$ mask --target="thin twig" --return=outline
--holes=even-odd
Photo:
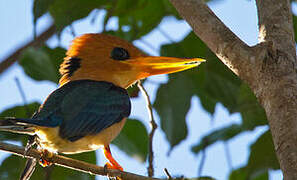
[[[164,168],[164,171],[168,178],[168,180],[172,180],[172,177],[168,171],[167,168]]]
[[[93,25],[94,25],[95,22],[99,13],[99,10],[97,9],[96,8],[91,16],[90,24]]]
[[[119,177],[123,180],[160,180],[162,179],[147,177],[127,172],[116,170],[111,169],[107,169],[103,167],[92,164],[77,160],[66,157],[60,155],[56,155],[54,154],[49,160],[48,158],[49,161],[56,165],[64,167],[82,172],[87,173],[94,175],[99,175],[113,177]],[[23,157],[25,148],[20,146],[10,144],[2,142],[0,142],[0,150],[14,154]],[[40,159],[40,152],[35,149],[30,149],[26,155],[26,158],[35,158]]]
[[[222,143],[224,144],[224,148],[226,156],[227,163],[230,169],[231,172],[233,169],[232,165],[232,161],[230,153],[229,147],[227,143],[227,142]]]
[[[23,101],[25,112],[26,110],[27,117],[30,117],[31,115],[29,110],[27,106],[27,102],[25,94],[23,89],[18,78],[16,76],[15,78],[16,84],[17,86]]]
[[[199,165],[198,173],[198,177],[201,177],[203,168],[205,161],[206,156],[205,151],[205,149],[203,149],[201,153],[202,153],[201,161]]]
[[[107,24],[109,20],[112,16],[115,9],[116,6],[117,8],[117,4],[118,2],[119,1],[115,0],[113,4],[112,3],[112,7],[108,10],[107,11],[107,12],[104,18],[103,27],[102,33],[106,32]]]
[[[144,88],[141,83],[141,81],[138,81],[137,85],[140,90],[145,98],[147,105],[147,109],[149,113],[150,122],[152,129],[150,133],[149,134],[149,160],[148,175],[149,177],[153,177],[154,173],[153,162],[154,155],[153,150],[153,138],[155,131],[157,127],[157,125],[154,119],[152,110],[152,106],[150,101],[149,96],[147,92]]]
[[[70,32],[74,39],[75,36],[76,38],[76,33],[74,28],[72,23],[71,25],[70,23],[69,28]]]
[[[52,24],[41,34],[37,37],[24,45],[18,49],[13,53],[6,58],[2,60],[1,59],[0,68],[0,74],[8,68],[14,63],[17,61],[19,56],[23,50],[31,46],[36,47],[38,47],[42,45],[47,40],[56,32],[54,24]]]
[[[170,43],[174,43],[176,42],[172,39],[174,38],[169,37],[171,36],[169,35],[159,27],[157,29],[164,37],[170,41]]]

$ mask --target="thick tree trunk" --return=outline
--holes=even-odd
[[[284,179],[289,180],[297,179],[297,65],[293,26],[289,0],[257,0],[258,15],[259,23],[259,38],[260,42],[257,46],[249,47],[231,32],[215,15],[202,0],[170,0],[180,14],[192,27],[194,31],[223,62],[235,73],[242,79],[248,83],[266,112],[273,138],[277,155],[284,175]]]

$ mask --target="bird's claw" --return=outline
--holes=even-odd
[[[122,167],[118,165],[119,166],[115,165],[112,164],[108,162],[104,165],[104,171],[106,174],[106,170],[109,169],[113,169],[123,171],[123,168]]]
[[[123,171],[123,169],[121,166],[120,168],[115,166],[108,162],[104,165],[104,173],[107,174],[107,169],[113,169]],[[118,177],[109,177],[108,176],[109,180],[122,180]]]
[[[53,153],[48,151],[44,149],[41,151],[41,156],[39,162],[39,164],[43,167],[47,167],[52,165],[53,164],[50,159],[53,157]]]

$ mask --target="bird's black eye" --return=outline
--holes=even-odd
[[[126,60],[130,58],[130,56],[127,50],[123,48],[117,47],[115,47],[111,52],[111,58],[115,60]]]

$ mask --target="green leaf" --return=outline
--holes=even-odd
[[[198,153],[202,150],[206,148],[208,146],[218,141],[225,141],[230,139],[242,132],[242,126],[237,124],[233,124],[233,125],[222,128],[218,130],[216,130],[204,136],[200,142],[196,145],[192,147],[192,151],[196,153]]]
[[[199,96],[203,108],[211,114],[215,114],[215,107],[217,103],[221,103],[227,108],[230,113],[241,112],[243,122],[239,125],[232,125],[229,127],[225,127],[207,135],[198,144],[194,146],[193,150],[197,152],[216,142],[216,141],[223,140],[225,141],[244,131],[251,130],[258,126],[267,124],[266,116],[264,111],[257,101],[257,99],[247,85],[240,81],[240,79],[223,64],[206,46],[192,31],[182,41],[176,43],[164,45],[161,48],[161,55],[165,56],[186,57],[201,57],[206,59],[207,61],[195,69],[189,70],[178,74],[170,75],[170,77],[182,76],[186,81],[181,82],[180,85],[186,91],[190,94]],[[190,99],[187,95],[185,97],[179,90],[175,92],[180,98],[189,103]],[[162,106],[167,107],[172,106],[170,101],[164,99],[159,101]],[[174,89],[174,80],[169,79],[167,86],[167,89]],[[165,118],[164,114],[159,113],[162,123]],[[185,113],[183,119],[184,119],[186,114]]]
[[[199,97],[204,108],[209,112],[213,114],[214,112],[215,104],[219,102],[223,104],[231,112],[236,112],[237,105],[237,101],[236,99],[240,88],[241,82],[236,76],[236,75],[227,68],[206,46],[192,31],[185,39],[180,42],[172,44],[166,45],[161,46],[161,55],[167,56],[182,57],[201,57],[206,59],[208,61],[197,68],[200,70],[193,71],[189,71],[183,72],[191,82],[194,87],[192,90],[193,94],[195,94]],[[188,86],[185,83],[184,86]]]
[[[249,180],[248,175],[246,169],[246,167],[242,167],[244,168],[238,168],[240,169],[233,170],[229,176],[229,180],[239,180],[244,179]],[[250,178],[253,180],[269,180],[269,175],[268,171],[266,171],[262,173],[257,176],[258,177]]]
[[[243,123],[242,124],[245,130],[252,130],[257,126],[265,125],[267,124],[267,120],[265,112],[258,102],[255,96],[252,92],[250,88],[245,84],[241,84],[240,91],[238,99],[238,108],[242,116]]]
[[[193,94],[192,89],[191,82],[185,76],[179,75],[174,75],[170,77],[168,84],[163,84],[159,87],[156,100],[153,105],[160,117],[161,121],[161,128],[165,133],[168,140],[171,146],[171,149],[187,136],[187,128],[185,120],[185,117],[190,107],[191,99]]]
[[[57,179],[70,180],[74,179],[79,180],[91,180],[95,179],[95,176],[82,172],[81,172],[67,168],[62,167],[58,166],[55,166],[52,173],[51,174],[51,179]],[[90,151],[92,152],[88,152],[77,154],[71,155],[67,155],[67,157],[79,160],[93,164],[96,164],[96,155],[95,151]]]
[[[16,166],[21,166],[19,165],[24,164],[24,159],[11,155],[3,161],[0,167],[0,179],[4,179],[2,180],[9,179],[19,179],[20,173],[21,173],[21,169],[20,168],[16,168]]]
[[[148,135],[147,131],[145,127],[140,121],[133,119],[128,119],[123,129],[119,135],[112,143],[114,144],[129,155],[143,162],[145,161],[147,156],[148,150]]]
[[[60,32],[64,29],[63,28],[71,24],[72,24],[73,21],[84,18],[85,17],[93,10],[101,7],[109,1],[105,0],[55,0],[53,4],[50,6],[49,11],[55,22],[56,28],[57,26],[57,31]]]
[[[0,179],[3,180],[19,179],[20,176],[25,166],[26,159],[23,158],[18,156],[12,155],[10,155],[6,158],[5,158],[0,167]],[[31,180],[34,180],[43,179],[44,175],[44,169],[37,165],[37,166],[31,178]]]
[[[29,179],[34,180],[44,179],[45,177],[45,173],[46,169],[49,169],[48,170],[52,169],[51,173],[50,174],[51,179],[75,180],[88,180],[95,179],[95,176],[85,173],[77,171],[71,169],[58,166],[52,166],[48,168],[42,168],[41,166],[37,164],[36,168],[31,178]],[[0,179],[6,180],[14,179],[18,179],[24,168],[26,160],[24,158],[12,155],[11,155],[5,159],[2,163],[0,167]],[[95,152],[91,152],[89,153],[83,153],[78,155],[72,156],[70,157],[77,159],[85,161],[91,163],[96,163],[96,157]]]
[[[205,135],[202,139],[197,145],[193,146],[192,150],[197,153],[208,146],[216,142],[217,141],[222,141],[220,140],[226,141],[243,132],[253,130],[256,126],[266,125],[267,123],[266,115],[264,110],[259,104],[256,99],[256,98],[249,88],[246,84],[242,84],[240,87],[240,91],[238,99],[238,109],[239,109],[242,116],[242,123],[240,124],[234,124],[214,131],[209,134]]]
[[[26,49],[21,56],[19,63],[22,67],[27,75],[31,77],[33,79],[39,81],[43,80],[47,80],[51,81],[55,83],[58,83],[60,76],[58,69],[59,71],[59,66],[62,62],[65,55],[66,50],[58,47],[53,49],[45,46],[44,47],[37,49],[35,49],[31,47]]]
[[[5,110],[0,113],[0,117],[9,117],[26,118],[30,118],[33,114],[33,113],[37,111],[40,105],[38,102],[34,102],[29,104],[20,106],[15,106],[11,108],[9,108]]]
[[[16,106],[5,110],[0,113],[0,118],[2,120],[1,118],[8,117],[26,118],[30,118],[33,114],[33,113],[37,111],[40,105],[39,103],[35,102],[28,104],[25,106]],[[27,136],[22,135],[8,132],[3,132],[3,130],[0,134],[0,139],[3,140],[12,140],[24,142]]]
[[[133,0],[119,1],[97,0],[35,0],[33,8],[34,18],[34,23],[40,17],[48,11],[53,18],[56,26],[59,33],[66,27],[70,25],[75,21],[84,18],[90,14],[93,10],[98,9],[103,9],[107,12],[102,26],[106,25],[111,17],[118,17],[118,29],[115,34],[120,35],[124,35],[129,41],[133,40],[138,39],[142,36],[150,32],[159,25],[163,18],[167,16],[173,16],[178,19],[181,19],[178,14],[176,10],[169,1],[165,0]]]
[[[34,0],[33,8],[34,22],[36,22],[38,18],[39,18],[47,12],[50,6],[54,1],[55,0]]]
[[[124,1],[116,1],[110,5],[107,9],[107,13],[105,19],[106,23],[112,14],[113,17],[118,17],[118,24],[119,28],[117,32],[118,35],[124,32],[130,41],[133,40],[138,39],[142,36],[150,32],[159,25],[163,18],[170,15],[179,18],[178,14],[169,1],[165,0],[149,0],[151,1],[143,0],[128,0]]]
[[[229,176],[229,180],[245,179],[262,180],[268,180],[268,174],[269,170],[273,169],[275,170],[280,168],[275,152],[273,143],[270,131],[268,129],[266,132],[259,137],[255,143],[250,146],[250,154],[249,159],[247,165],[238,169],[233,171]]]
[[[251,151],[248,162],[247,169],[250,178],[251,177],[255,177],[262,173],[263,172],[270,170],[268,169],[273,169],[275,170],[280,168],[275,152],[271,134],[269,130],[268,129],[265,133],[260,136],[254,144],[250,147]]]

